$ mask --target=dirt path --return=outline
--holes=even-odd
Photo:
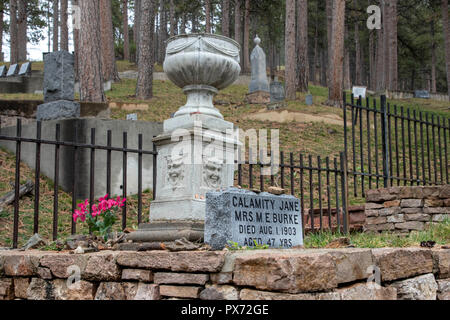
[[[328,124],[339,125],[343,125],[343,120],[341,116],[334,114],[328,114],[314,115],[305,113],[297,112],[291,112],[287,110],[281,111],[267,111],[265,108],[257,113],[254,113],[247,116],[244,118],[251,120],[268,121],[282,123],[296,122],[299,123],[322,122]]]

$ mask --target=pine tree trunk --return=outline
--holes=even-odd
[[[165,1],[167,0],[160,0],[160,40],[158,58],[158,62],[161,66],[162,65],[164,60],[165,54],[165,42],[167,39],[167,23],[165,5]]]
[[[309,73],[308,44],[308,0],[297,0],[297,44],[298,48],[297,57],[297,91],[302,92],[307,92],[308,90]]]
[[[296,46],[296,38],[295,40],[296,32],[296,17],[295,15],[296,11],[295,0],[286,0],[286,9],[285,42],[285,80],[286,100],[296,100],[296,67],[297,63]]]
[[[388,0],[383,0],[383,10],[385,18],[383,22],[383,35],[384,47],[383,45],[384,53],[384,81],[382,89],[387,90],[391,88],[391,78],[390,80],[391,73],[390,64],[391,60],[390,55],[391,51],[390,46],[390,33],[392,32],[391,27],[391,14],[390,5]]]
[[[100,7],[98,1],[87,1],[80,1],[81,21],[79,53],[79,66],[80,88],[80,100],[90,102],[105,102],[105,96],[103,88],[102,61],[101,52]]]
[[[10,0],[10,63],[13,64],[17,64],[19,59],[18,54],[19,47],[18,44],[18,40],[17,19],[17,0]]]
[[[68,51],[69,51],[69,41],[68,20],[68,0],[61,0],[61,10],[60,14],[61,24],[61,50]]]
[[[442,18],[443,24],[443,31],[445,46],[445,56],[446,62],[447,76],[447,80],[448,94],[450,98],[450,30],[448,8],[448,0],[442,0],[442,12],[443,20]]]
[[[4,11],[4,6],[3,2],[0,2],[0,62],[3,62],[4,58],[3,48],[2,43],[3,45],[3,32],[4,16],[3,9]]]
[[[128,13],[128,0],[122,0],[122,9],[123,29],[124,49],[124,60],[129,61],[130,59],[130,43],[129,34]]]
[[[138,63],[139,51],[139,42],[140,38],[139,34],[141,19],[141,0],[135,0],[134,24],[133,31],[133,36],[135,47],[135,62]]]
[[[59,0],[53,0],[53,50],[54,52],[59,51]]]
[[[76,81],[79,81],[79,44],[80,38],[79,29],[75,28],[73,28],[73,32],[74,52],[74,61],[75,77]],[[72,2],[72,6],[78,6],[78,0],[71,0]]]
[[[433,19],[430,23],[431,31],[431,54],[432,58],[431,65],[431,90],[432,94],[437,92],[436,77],[436,51],[435,30],[435,22]]]
[[[375,47],[374,32],[372,29],[369,34],[369,87],[371,90],[375,90],[375,83],[376,79],[375,74]]]
[[[350,90],[351,88],[350,69],[350,53],[349,49],[344,46],[344,64],[343,81],[344,90]],[[344,39],[348,38],[348,28],[346,25],[344,29],[345,31]],[[345,40],[344,41],[345,44]]]
[[[392,91],[397,91],[398,89],[398,28],[397,5],[397,0],[390,0],[389,3],[390,8],[389,10],[390,12],[389,17],[390,15],[389,23],[390,21],[389,40],[389,51],[390,49],[389,58],[390,59],[389,66],[390,73],[389,78],[389,85],[390,83],[389,89]]]
[[[361,70],[362,72],[361,59],[361,47],[360,43],[359,26],[359,22],[360,21],[356,20],[355,25],[355,33],[354,38],[355,36],[355,84],[358,85],[362,85],[362,77]],[[356,0],[354,2],[356,8],[357,2]]]
[[[315,28],[314,47],[314,66],[313,70],[312,79],[313,82],[316,86],[318,83],[318,79],[320,79],[320,56],[318,44],[319,40],[319,21],[320,3],[321,2],[317,1],[315,14],[316,14]]]
[[[170,5],[169,11],[170,9],[169,21],[170,19],[170,35],[171,37],[175,35],[177,26],[175,14],[175,7],[174,0],[170,0],[169,7]]]
[[[18,18],[17,22],[18,42],[18,60],[22,62],[27,60],[27,41],[28,43],[27,36],[27,0],[18,0]]]
[[[210,0],[205,0],[205,17],[206,29],[206,33],[211,33],[211,4]]]
[[[243,52],[244,68],[243,69],[244,73],[250,73],[251,69],[250,62],[249,48],[250,26],[250,0],[245,0],[245,4],[244,23],[244,31],[243,48]]]
[[[236,42],[238,42],[242,47],[242,22],[241,5],[242,1],[240,0],[236,0],[234,1],[235,9],[234,30],[235,30],[234,38]],[[241,68],[241,70],[243,65],[242,60],[242,50],[240,50],[241,56],[240,62]]]
[[[345,21],[345,0],[334,0],[334,4],[332,28],[332,54],[331,65],[333,65],[329,88],[329,99],[328,104],[338,107],[343,107],[343,76],[344,54]]]
[[[377,91],[381,91],[385,88],[384,84],[385,72],[385,65],[384,61],[385,61],[384,57],[385,53],[384,46],[384,28],[377,30],[377,36],[376,57],[376,89]]]
[[[138,72],[138,77],[136,91],[136,99],[143,100],[151,99],[153,96],[153,89],[152,85],[153,77],[153,60],[152,50],[154,21],[155,19],[154,8],[152,0],[142,0],[142,20],[140,28],[140,52]]]
[[[222,33],[224,36],[229,37],[230,35],[230,0],[222,0],[223,5],[222,12]]]
[[[105,81],[111,80],[116,81],[120,80],[117,69],[115,58],[115,51],[113,29],[111,0],[100,0],[100,16],[101,36],[102,58],[102,65],[103,77]]]
[[[327,40],[328,44],[327,49],[328,47],[327,68],[327,82],[328,86],[331,82],[331,80],[332,70],[333,66],[331,62],[332,54],[332,33],[333,29],[332,28],[333,24],[332,24],[334,8],[334,0],[326,0],[326,6],[327,28]]]

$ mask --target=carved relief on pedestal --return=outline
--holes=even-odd
[[[216,189],[221,187],[222,185],[223,160],[220,160],[216,158],[210,158],[204,157],[203,162],[203,181],[208,188]]]
[[[175,157],[170,155],[165,157],[167,162],[167,169],[166,182],[167,186],[169,186],[173,189],[175,189],[183,186],[185,167],[184,159],[184,155],[175,156]]]

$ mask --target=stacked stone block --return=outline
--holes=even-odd
[[[211,251],[175,252],[163,251],[132,252],[106,251],[81,255],[64,252],[60,253],[33,251],[0,251],[0,300],[24,299],[29,300],[153,300],[166,299],[237,300],[395,300],[400,299],[423,300],[450,300],[450,249],[401,248],[358,249],[345,249],[301,250]],[[368,285],[367,281],[373,274],[371,270],[378,270],[380,283]],[[78,271],[79,281],[73,281]]]
[[[366,219],[364,230],[370,232],[390,231],[394,232],[407,233],[414,230],[421,231],[425,229],[429,224],[443,222],[450,214],[450,185],[442,186],[395,187],[367,191],[365,211]]]

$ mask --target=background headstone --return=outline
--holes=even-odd
[[[205,239],[205,243],[209,244],[214,250],[221,250],[231,242],[242,246],[255,247],[254,240],[259,245],[267,245],[272,248],[290,248],[303,245],[302,225],[300,200],[292,196],[286,195],[277,196],[267,193],[258,194],[242,189],[230,188],[223,191],[208,192],[206,196]]]
[[[270,85],[270,94],[271,102],[277,102],[284,101],[285,99],[285,91],[284,87],[282,83],[277,81],[273,81]]]
[[[7,73],[8,78],[9,76],[13,76],[17,75],[19,71],[19,67],[18,64],[14,64],[10,66]]]
[[[74,56],[66,51],[59,51],[57,52],[48,53],[44,55],[44,102],[49,102],[63,100],[74,101],[74,85],[75,81],[74,68]]]
[[[137,121],[138,119],[138,115],[135,113],[131,114],[127,114],[127,120],[133,121]]]
[[[354,94],[355,99],[357,99],[361,96],[364,100],[366,97],[366,93],[367,89],[366,87],[354,86],[352,90],[353,96]]]
[[[263,50],[259,45],[261,42],[261,40],[257,35],[254,41],[256,45],[251,54],[251,81],[249,87],[249,93],[253,93],[259,91],[269,92],[269,84],[267,76],[266,60],[266,56]]]
[[[416,90],[414,96],[416,98],[430,99],[430,93],[426,90]]]
[[[58,101],[54,101],[43,104],[38,106],[37,113],[36,117],[37,121],[42,121],[58,119],[71,118],[79,118],[81,114],[80,104],[76,102],[65,100],[60,100]]]
[[[18,75],[26,75],[31,73],[31,62],[27,62],[22,64],[18,73]]]
[[[307,94],[305,99],[306,105],[311,106],[313,103],[313,96],[311,94]]]
[[[3,66],[0,66],[0,77],[5,77],[7,73],[7,68],[4,64]]]

